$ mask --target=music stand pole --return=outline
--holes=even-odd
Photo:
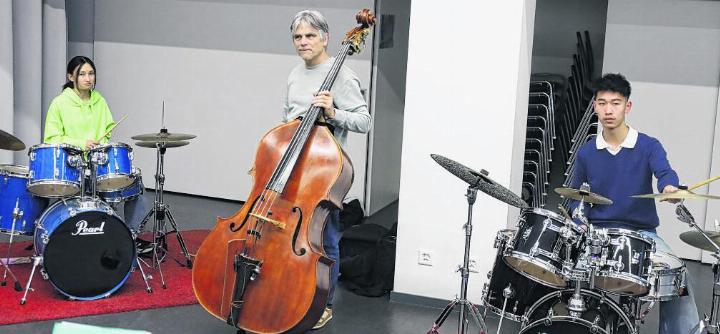
[[[458,270],[461,274],[461,287],[460,298],[456,297],[451,303],[447,305],[428,332],[426,334],[439,334],[439,329],[455,307],[459,305],[458,330],[458,334],[466,334],[468,327],[468,312],[473,317],[479,328],[479,332],[483,334],[487,333],[487,329],[478,309],[474,304],[467,300],[467,289],[469,278],[469,270],[470,248],[472,232],[472,214],[473,206],[477,197],[478,183],[483,181],[478,178],[477,183],[470,185],[467,189],[466,196],[468,204],[467,222],[463,227],[465,231],[465,243],[463,264]]]

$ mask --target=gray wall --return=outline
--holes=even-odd
[[[96,0],[95,5],[95,60],[98,67],[98,90],[104,94],[116,119],[128,114],[129,118],[114,131],[113,141],[132,143],[131,135],[157,132],[161,125],[161,105],[165,100],[165,124],[170,132],[192,133],[198,136],[189,146],[168,150],[166,157],[167,190],[214,197],[244,200],[253,182],[246,172],[252,165],[257,143],[263,134],[280,123],[287,76],[290,70],[301,62],[293,49],[289,33],[290,20],[297,11],[310,7],[319,9],[328,19],[330,26],[330,53],[335,54],[343,34],[356,25],[354,17],[359,8],[372,8],[373,2],[369,0],[339,1],[237,1],[181,0],[124,1]],[[350,197],[364,198],[366,146],[367,135],[350,134],[347,149],[354,163],[356,175]],[[155,150],[135,148],[135,165],[142,167],[145,184],[152,187],[155,164]],[[349,58],[345,63],[357,72],[365,89],[370,85],[370,51]]]
[[[575,32],[589,30],[593,51],[596,62],[596,72],[600,71],[602,63],[605,27],[608,0],[598,0],[581,1],[573,0],[539,0],[537,4],[535,14],[535,24],[532,66],[532,73],[555,73],[570,76],[570,67],[573,62],[572,55],[576,53],[576,45],[577,41]]]
[[[718,135],[718,91],[720,72],[720,1],[665,0],[661,1],[651,0],[634,1],[610,0],[608,8],[608,18],[603,72],[623,72],[633,85],[632,99],[635,105],[628,117],[628,123],[639,130],[657,138],[663,143],[672,166],[677,170],[682,183],[693,184],[719,173],[715,163],[720,157],[720,146],[716,139]],[[670,245],[679,256],[692,259],[700,259],[700,251],[684,244],[677,236],[690,228],[678,221],[674,214],[674,206],[666,203],[658,203],[658,209],[661,223],[658,232]],[[709,228],[714,229],[712,221],[720,215],[720,207],[717,202],[689,201],[685,203],[700,223],[707,222]],[[711,192],[718,194],[717,185],[712,185]],[[706,186],[697,192],[707,192]]]
[[[374,125],[370,142],[370,155],[368,161],[368,175],[367,214],[372,214],[385,207],[398,199],[400,183],[400,167],[402,148],[403,125],[408,44],[408,33],[410,18],[410,0],[383,0],[378,2],[378,8],[379,24],[376,31],[386,31],[376,34],[375,47],[375,74],[373,92]]]

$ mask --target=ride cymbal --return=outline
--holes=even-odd
[[[715,252],[716,248],[698,231],[688,231],[680,234],[680,239],[684,242],[696,248],[708,251]],[[704,231],[716,244],[720,245],[720,233],[708,231]]]
[[[196,138],[196,135],[188,134],[176,133],[161,132],[157,133],[145,134],[136,135],[131,137],[132,139],[140,141],[153,142],[166,142],[187,140],[191,139]]]
[[[140,141],[135,143],[135,145],[142,147],[149,148],[168,148],[179,147],[184,146],[189,144],[191,142],[185,141]]]
[[[720,199],[720,196],[697,194],[689,190],[679,189],[678,191],[671,193],[646,194],[630,196],[636,198],[646,198],[662,200],[675,199],[685,200],[686,199],[702,199],[706,200],[711,199]]]
[[[15,151],[20,151],[26,148],[25,144],[18,138],[0,129],[0,149]]]
[[[525,208],[530,207],[518,195],[489,178],[484,170],[479,173],[463,165],[443,156],[436,154],[431,154],[432,159],[448,171],[462,180],[491,196],[509,205],[520,208]]]
[[[613,201],[601,195],[588,191],[584,190],[565,187],[554,188],[555,192],[560,195],[570,199],[578,200],[578,201],[582,200],[587,203],[603,205],[609,205],[613,203]]]

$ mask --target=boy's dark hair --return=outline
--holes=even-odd
[[[631,92],[631,86],[627,79],[623,75],[619,73],[615,74],[609,73],[596,80],[592,85],[594,97],[599,92],[604,91],[608,91],[617,93],[621,95],[627,99],[629,99]]]

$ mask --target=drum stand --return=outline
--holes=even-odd
[[[467,223],[463,225],[465,232],[465,244],[463,265],[458,270],[461,274],[461,293],[459,298],[457,297],[449,304],[445,308],[426,334],[440,334],[439,329],[455,307],[459,305],[458,333],[463,334],[467,333],[468,325],[468,312],[472,316],[479,328],[479,333],[483,334],[487,333],[487,329],[478,309],[474,304],[467,299],[467,290],[469,274],[469,268],[470,246],[472,231],[472,208],[477,196],[478,185],[477,183],[468,187],[466,195],[468,203],[468,218]],[[478,177],[478,183],[483,181]]]
[[[718,313],[720,309],[720,246],[711,239],[704,230],[697,225],[693,217],[687,208],[681,203],[676,206],[676,212],[679,220],[694,228],[715,248],[715,252],[711,254],[716,260],[712,267],[714,276],[713,284],[712,301],[710,315],[705,314],[703,318],[698,325],[693,328],[689,333],[694,333],[698,331],[702,333],[718,333],[720,330],[720,323],[718,317]]]
[[[146,214],[141,223],[139,229],[141,232],[152,214],[154,219],[153,222],[152,259],[152,267],[157,268],[161,278],[162,287],[166,289],[166,285],[160,264],[164,260],[168,250],[167,249],[166,235],[170,233],[175,233],[183,254],[186,259],[186,268],[192,268],[192,261],[182,236],[178,228],[175,220],[169,209],[169,205],[165,204],[163,200],[165,175],[164,174],[164,155],[167,149],[162,141],[156,144],[157,153],[155,182],[155,199],[153,208]],[[172,230],[168,232],[166,222],[165,224],[166,216],[168,222],[172,225]]]
[[[9,273],[14,281],[14,289],[17,291],[22,291],[22,287],[17,278],[14,274],[9,267],[10,261],[10,253],[13,242],[13,239],[16,234],[15,230],[16,222],[22,220],[23,215],[23,211],[20,211],[19,206],[19,199],[17,199],[15,208],[13,210],[13,220],[10,233],[9,234],[10,238],[6,257],[5,261],[0,260],[0,264],[4,267],[4,271],[2,281],[0,284],[0,286],[7,286],[7,274]]]

